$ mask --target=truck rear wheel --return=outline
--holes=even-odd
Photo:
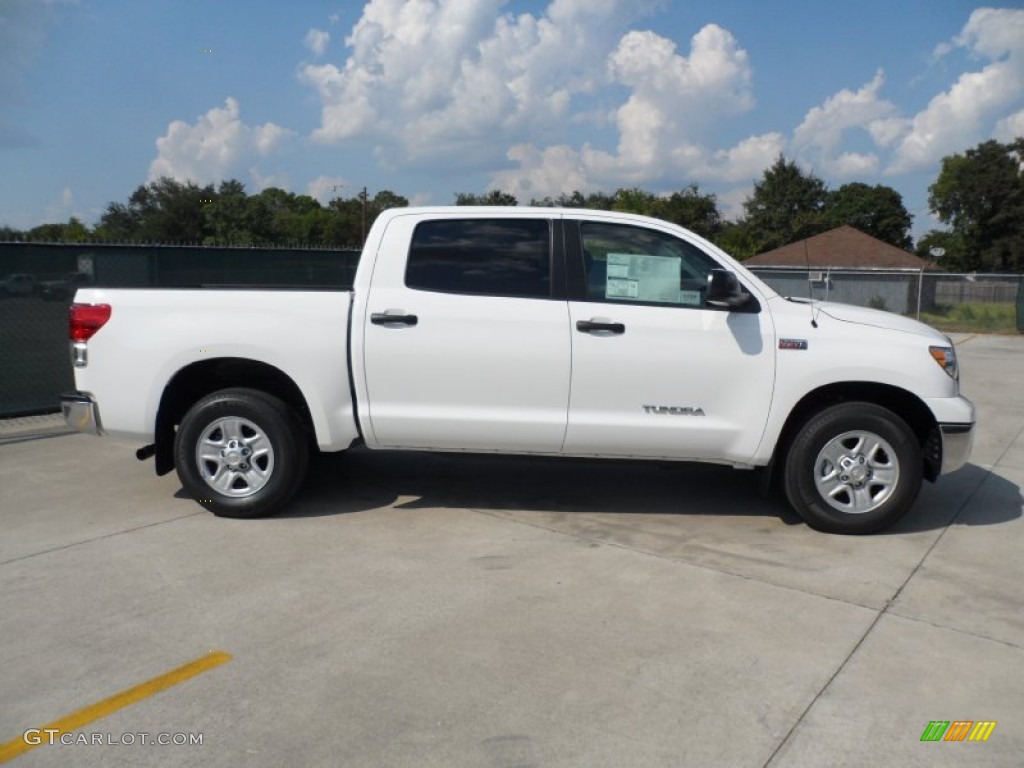
[[[184,416],[175,436],[175,462],[178,475],[185,489],[203,507],[222,517],[251,518],[272,514],[282,508],[302,484],[308,464],[308,445],[297,419],[289,407],[277,398],[256,390],[237,388],[216,392],[197,402]]]
[[[906,514],[916,499],[922,480],[922,453],[917,437],[902,419],[887,409],[867,402],[849,402],[826,408],[810,417],[792,443],[786,458],[784,475],[786,495],[793,508],[811,527],[822,531],[845,534],[869,534],[885,528]]]

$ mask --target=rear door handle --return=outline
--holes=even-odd
[[[413,314],[406,314],[386,312],[384,313],[371,313],[371,323],[378,325],[396,325],[415,326],[418,322],[418,317]]]
[[[596,332],[604,332],[616,335],[624,334],[626,329],[623,323],[622,323],[594,319],[590,320],[583,320],[577,321],[576,326],[578,331],[587,333]]]

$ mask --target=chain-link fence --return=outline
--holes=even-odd
[[[58,411],[60,393],[74,388],[67,341],[67,308],[77,289],[83,286],[188,288],[207,287],[348,289],[352,284],[360,251],[107,245],[64,245],[0,243],[0,417]]]
[[[875,308],[917,318],[945,331],[1024,332],[1024,298],[1022,286],[1023,274],[955,274],[923,270],[894,270],[812,269],[780,267],[751,267],[752,271],[781,295],[832,301]]]

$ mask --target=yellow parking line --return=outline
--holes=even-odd
[[[61,733],[72,732],[94,721],[104,717],[231,660],[232,656],[224,651],[214,651],[169,672],[140,684],[122,691],[39,728],[40,734],[53,733],[56,740]],[[0,745],[0,763],[6,762],[40,745],[27,742],[23,735]],[[49,737],[45,736],[40,742],[49,744]]]

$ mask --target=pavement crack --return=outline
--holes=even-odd
[[[762,768],[767,768],[781,752],[810,711],[826,692],[866,640],[886,612],[883,610],[878,612],[875,617],[849,653],[837,667],[829,678],[811,700],[765,762]]]
[[[205,513],[205,509],[184,515],[126,529],[78,541],[72,542],[48,549],[20,556],[4,561],[0,561],[0,567],[10,564],[40,556],[115,537],[197,516]]]
[[[940,624],[918,617],[901,613],[895,610],[889,610],[886,612],[890,615],[918,623],[938,629],[948,631],[994,643],[1018,650],[1024,650],[1024,646],[1008,641],[955,627],[951,627],[947,625]]]

